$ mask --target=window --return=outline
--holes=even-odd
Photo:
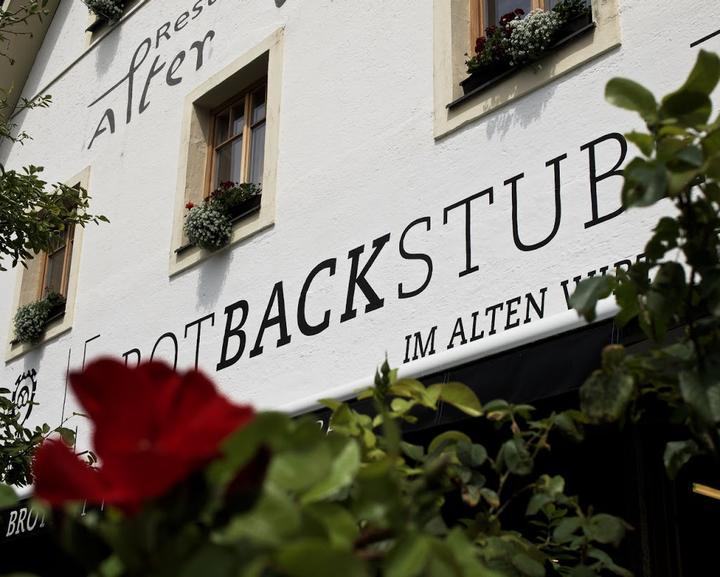
[[[45,332],[39,343],[43,343],[69,330],[72,326],[79,267],[83,231],[82,227],[69,226],[56,239],[50,251],[38,253],[31,261],[25,263],[26,267],[17,266],[17,280],[12,317],[20,307],[45,298],[52,293],[59,293],[63,298],[63,302],[58,302],[52,307],[46,325]],[[10,360],[25,353],[37,345],[15,342],[14,328],[11,321],[9,329],[8,348],[5,360]],[[88,168],[65,183],[70,186],[80,186],[88,188],[90,170]]]
[[[434,137],[440,138],[534,91],[620,45],[621,37],[618,0],[592,0],[592,28],[568,42],[560,43],[544,56],[541,67],[526,66],[518,67],[491,85],[465,95],[460,83],[468,78],[465,62],[475,51],[475,42],[489,25],[497,23],[500,17],[518,7],[526,12],[536,9],[552,9],[559,0],[434,0],[434,105]]]
[[[252,88],[215,113],[213,119],[211,160],[208,164],[209,182],[208,193],[218,187],[220,183],[225,182],[262,184],[266,119],[266,98],[267,82],[265,78],[259,85]]]
[[[490,25],[497,24],[502,16],[518,8],[522,9],[526,13],[536,9],[551,10],[559,0],[469,0],[470,4],[469,8],[470,18],[470,42],[472,46],[476,39],[482,35],[485,28]]]
[[[181,138],[181,149],[169,273],[173,275],[213,256],[214,252],[202,249],[189,243],[183,229],[188,203],[199,204],[223,182],[256,184],[261,186],[261,194],[256,194],[245,208],[233,216],[229,247],[274,225],[282,61],[283,29],[279,29],[246,53],[207,80],[186,97]]]

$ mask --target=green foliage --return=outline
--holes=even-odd
[[[210,576],[305,577],[344,575],[402,577],[438,576],[537,577],[569,573],[581,567],[588,575],[601,575],[607,569],[619,575],[629,575],[612,561],[611,551],[622,539],[628,527],[621,519],[581,507],[577,498],[566,494],[564,478],[535,470],[539,456],[550,451],[550,438],[581,431],[578,412],[535,418],[533,406],[494,401],[483,407],[470,389],[459,383],[443,383],[427,386],[416,380],[400,379],[385,363],[377,373],[375,386],[364,393],[376,407],[371,414],[360,413],[343,402],[325,401],[332,409],[327,433],[312,417],[291,418],[277,413],[262,413],[223,443],[220,458],[161,498],[147,503],[135,516],[111,509],[103,515],[64,516],[65,534],[81,557],[93,559],[89,574],[99,576],[160,576],[205,574]],[[465,412],[472,422],[495,431],[484,444],[459,431],[444,431],[423,447],[400,440],[402,424],[414,422],[417,410],[439,410],[444,403]],[[461,504],[461,518],[446,507],[452,502]],[[526,519],[519,524],[512,518],[518,514]]]
[[[44,332],[47,322],[52,313],[56,308],[64,305],[65,300],[59,293],[50,293],[44,299],[19,307],[14,317],[14,327],[15,337],[18,342],[31,343],[38,341]]]
[[[25,25],[34,18],[41,18],[47,14],[46,6],[49,0],[28,0],[30,1],[21,3],[12,10],[4,8],[0,4],[0,58],[4,58],[8,60],[11,65],[15,63],[12,57],[5,52],[7,45],[12,38],[20,36],[31,36],[31,33],[24,29]]]
[[[561,0],[551,9],[558,14],[563,22],[566,22],[575,18],[588,14],[591,10],[587,0]]]
[[[10,391],[0,387],[0,509],[14,505],[17,500],[12,486],[21,487],[32,483],[32,459],[35,449],[48,437],[53,434],[58,434],[71,446],[75,441],[75,432],[65,427],[65,422],[53,430],[47,423],[33,428],[26,427],[21,420],[21,416],[9,397]]]
[[[90,10],[99,17],[111,23],[115,22],[121,18],[126,4],[125,0],[83,0]]]
[[[217,250],[229,243],[232,231],[232,220],[252,198],[257,197],[261,194],[261,187],[253,183],[234,183],[229,181],[223,183],[215,190],[199,205],[189,202],[185,205],[188,212],[185,217],[184,231],[190,243],[210,251]]]
[[[620,310],[615,321],[623,325],[634,321],[655,346],[644,354],[626,355],[618,345],[606,351],[603,366],[581,388],[582,409],[594,422],[641,419],[657,403],[689,429],[693,439],[669,442],[665,454],[665,466],[672,477],[689,459],[698,454],[720,455],[720,217],[720,117],[713,120],[711,96],[720,79],[720,57],[702,50],[686,81],[678,90],[658,100],[646,88],[628,79],[613,79],[607,84],[606,97],[611,103],[639,114],[646,124],[647,132],[632,132],[626,136],[642,153],[625,167],[622,198],[625,208],[649,206],[663,200],[669,213],[659,220],[645,248],[645,260],[613,276],[589,279],[580,283],[570,303],[590,321],[594,318],[596,302],[613,292]]]
[[[83,226],[88,223],[108,222],[106,217],[88,213],[90,196],[83,187],[72,187],[59,183],[52,185],[48,190],[48,183],[39,178],[44,168],[31,164],[18,170],[11,170],[0,163],[0,271],[7,270],[2,262],[3,257],[9,257],[12,268],[19,262],[29,260],[38,252],[50,249],[55,240],[68,226],[75,225]],[[13,11],[0,9],[0,57],[6,58],[13,64],[12,58],[3,50],[14,37],[30,34],[23,28],[32,18],[43,18],[46,14],[47,0],[31,0]],[[48,94],[32,100],[21,98],[14,111],[10,109],[7,92],[12,87],[0,87],[0,145],[6,141],[16,144],[21,144],[30,137],[25,131],[16,132],[17,126],[8,120],[11,114],[49,106],[51,98]]]

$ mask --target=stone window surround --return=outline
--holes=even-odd
[[[185,100],[182,124],[180,158],[179,162],[169,269],[171,276],[212,257],[215,253],[192,246],[178,251],[185,244],[183,225],[186,211],[185,204],[190,200],[197,202],[202,201],[206,179],[206,167],[209,155],[209,136],[212,117],[211,112],[217,105],[263,76],[267,75],[267,86],[265,151],[260,210],[234,224],[230,241],[224,250],[273,225],[275,221],[275,205],[282,67],[283,37],[284,29],[280,28],[243,55],[209,78],[190,93]]]
[[[434,60],[433,121],[434,138],[439,139],[523,96],[540,88],[622,44],[619,17],[619,0],[592,0],[593,18],[596,26],[592,33],[577,39],[573,42],[544,57],[539,68],[528,66],[497,85],[491,87],[458,106],[448,110],[449,104],[463,95],[459,82],[467,77],[465,61],[472,48],[470,34],[470,0],[434,0],[433,9],[433,56]]]
[[[27,269],[21,266],[17,267],[17,278],[8,337],[7,341],[6,362],[19,357],[54,338],[68,331],[72,328],[81,256],[83,233],[84,229],[80,226],[75,226],[72,247],[72,252],[68,279],[65,310],[62,317],[50,322],[40,340],[36,343],[12,343],[14,336],[14,329],[12,319],[21,303],[25,304],[37,300],[37,286],[40,281],[38,274],[42,274],[40,259],[34,259],[29,263]],[[88,167],[64,183],[69,186],[75,186],[79,185],[89,190],[90,172],[90,167]],[[37,280],[36,284],[28,275],[34,275]],[[22,283],[29,278],[31,282]],[[32,291],[32,295],[28,295],[28,291]]]

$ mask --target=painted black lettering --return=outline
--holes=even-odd
[[[591,227],[616,217],[624,211],[624,207],[622,206],[612,212],[599,217],[597,195],[597,184],[606,179],[613,176],[622,177],[622,171],[620,168],[626,158],[627,150],[627,142],[623,135],[619,133],[609,133],[599,138],[580,147],[581,150],[588,150],[589,158],[589,175],[591,202],[592,219],[584,224],[585,229]],[[601,175],[597,175],[597,170],[595,152],[596,145],[609,140],[614,140],[618,142],[620,146],[620,155],[618,160],[612,168]]]
[[[152,78],[161,72],[165,66],[165,61],[158,67],[158,62],[161,56],[156,56],[153,62],[145,83],[141,97],[138,113],[141,114],[146,110],[150,103],[146,101],[147,93],[149,89]]]
[[[247,300],[240,300],[225,307],[224,312],[226,316],[226,320],[220,361],[216,366],[217,371],[222,370],[236,363],[241,357],[244,351],[246,340],[245,332],[241,329],[247,319],[249,308]],[[227,354],[230,337],[238,337],[239,343],[236,352],[232,357],[228,358]],[[237,325],[233,327],[233,317],[236,310],[241,310],[241,318]]]
[[[191,19],[193,20],[195,19],[202,13],[203,9],[201,3],[202,5],[203,0],[196,0],[192,8],[193,15]]]
[[[211,326],[214,326],[215,313],[211,313],[200,318],[185,325],[184,334],[184,338],[188,338],[188,329],[194,326],[197,326],[196,342],[195,351],[194,365],[197,370],[198,367],[199,359],[199,355],[201,335],[201,331],[202,323],[207,320],[211,320]]]
[[[166,332],[158,338],[152,350],[150,360],[153,360],[158,346],[163,340],[169,339],[172,341],[174,349],[173,366],[173,370],[177,369],[178,347],[178,341],[176,336],[171,332]]]
[[[297,317],[298,327],[302,334],[309,336],[316,335],[327,329],[330,323],[330,309],[324,312],[323,319],[319,324],[313,325],[308,323],[306,315],[306,301],[308,292],[313,281],[319,272],[325,269],[329,269],[329,276],[334,276],[336,269],[336,258],[325,260],[314,267],[305,280],[302,287],[298,303]]]
[[[189,12],[186,11],[181,14],[176,20],[174,25],[174,29],[176,32],[179,31],[187,25],[187,21],[189,17]]]
[[[480,268],[476,265],[472,266],[472,256],[471,245],[472,235],[471,212],[471,202],[476,199],[486,195],[488,196],[488,204],[493,204],[493,189],[492,187],[470,196],[443,209],[443,224],[448,224],[448,216],[449,212],[464,205],[465,207],[465,269],[459,273],[459,277],[476,272]]]
[[[427,338],[423,344],[422,335],[419,331],[414,334],[414,354],[412,360],[418,360],[419,358],[435,354],[435,337],[437,326],[433,326]]]
[[[160,42],[160,38],[163,37],[170,41],[170,35],[169,31],[171,24],[169,21],[164,23],[157,29],[156,36],[156,41],[155,48],[158,49]]]
[[[524,172],[505,181],[505,185],[511,184],[512,210],[512,221],[513,237],[515,245],[520,251],[532,251],[540,248],[546,245],[554,238],[558,231],[561,220],[561,192],[560,169],[560,162],[568,157],[566,153],[560,156],[547,162],[546,166],[554,165],[554,206],[555,210],[553,227],[550,233],[542,240],[533,244],[525,244],[520,240],[518,220],[518,200],[517,181],[524,177]]]
[[[274,285],[253,349],[250,351],[249,356],[254,357],[262,354],[263,350],[262,341],[265,330],[275,325],[279,327],[280,336],[275,346],[279,347],[288,344],[291,340],[291,335],[288,334],[285,307],[283,285],[282,280]],[[277,302],[277,315],[271,316],[276,300]]]
[[[209,30],[205,35],[202,41],[196,41],[192,43],[190,49],[197,49],[196,70],[199,70],[203,63],[203,54],[206,42],[213,39],[216,33],[212,30]]]
[[[137,348],[132,348],[126,352],[121,355],[125,360],[126,367],[128,364],[128,358],[131,354],[136,356],[136,362],[135,366],[139,365],[141,361],[141,351]]]
[[[364,251],[364,244],[348,252],[348,258],[352,260],[347,293],[346,307],[344,312],[340,318],[340,322],[345,322],[356,317],[357,311],[354,307],[354,298],[356,286],[360,288],[368,302],[365,308],[365,313],[384,307],[384,299],[378,296],[365,277],[371,267],[375,261],[383,247],[390,240],[390,233],[376,239],[372,242],[373,252],[362,270],[358,274],[360,256]]]
[[[104,113],[88,146],[88,150],[90,149],[96,137],[97,137],[105,132],[109,129],[112,135],[115,131],[115,119],[113,110],[109,107]],[[108,126],[107,128],[103,126],[103,122],[106,118],[108,122]]]
[[[523,323],[524,324],[531,322],[530,309],[531,305],[539,319],[542,319],[544,317],[545,295],[547,291],[547,287],[543,287],[540,291],[541,297],[541,302],[539,306],[532,293],[526,293],[525,297],[526,299],[526,314]]]
[[[468,342],[465,335],[464,326],[462,321],[462,317],[458,317],[456,321],[450,341],[447,346],[447,349],[451,349],[454,348],[455,344],[454,342],[456,338],[460,338],[460,345],[464,345]]]
[[[428,232],[431,228],[431,217],[422,217],[410,223],[405,229],[401,235],[399,246],[400,253],[403,258],[409,260],[420,260],[426,263],[427,269],[426,277],[421,286],[416,289],[409,291],[404,291],[402,282],[398,284],[398,299],[410,298],[422,293],[429,284],[432,277],[433,269],[433,263],[431,257],[425,253],[415,252],[408,252],[405,248],[404,244],[406,234],[414,227],[419,224],[424,223]]]
[[[504,303],[500,303],[491,306],[486,309],[485,314],[486,315],[491,312],[491,328],[487,335],[492,335],[496,333],[495,325],[496,317],[496,312],[503,309]]]
[[[183,50],[174,57],[169,66],[166,75],[166,82],[169,86],[173,86],[178,84],[182,82],[182,77],[175,77],[174,75],[183,62],[185,58],[186,52]]]

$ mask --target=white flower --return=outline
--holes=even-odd
[[[556,32],[563,22],[556,13],[551,11],[535,10],[522,19],[517,19],[510,22],[511,32],[508,44],[508,52],[513,64],[518,64],[539,58],[552,42]]]

